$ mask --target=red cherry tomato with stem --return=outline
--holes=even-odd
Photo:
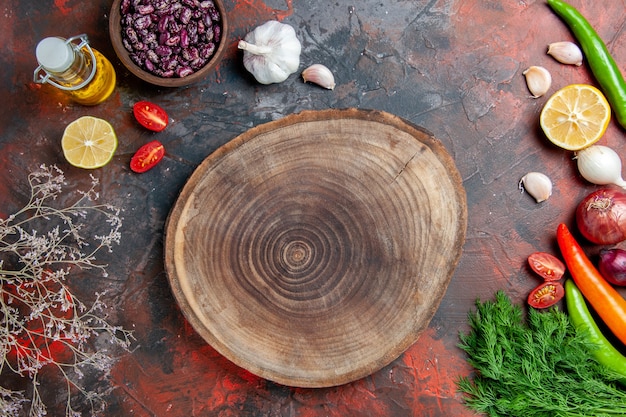
[[[130,164],[131,170],[137,173],[142,173],[148,171],[159,163],[163,159],[165,152],[164,146],[158,141],[154,140],[140,147],[131,159]]]
[[[144,127],[155,132],[159,132],[163,130],[167,127],[169,120],[167,113],[159,106],[153,103],[146,101],[139,101],[133,105],[133,113],[137,121]]]
[[[531,291],[528,297],[528,304],[533,307],[539,309],[550,307],[555,304],[563,298],[565,293],[563,285],[557,281],[547,281],[542,283]]]
[[[529,265],[533,271],[543,278],[546,281],[558,281],[563,277],[566,269],[564,263],[550,253],[542,252],[536,252],[529,255],[528,260]]]

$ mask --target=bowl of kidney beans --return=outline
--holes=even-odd
[[[116,54],[125,67],[137,77],[149,83],[165,87],[178,87],[188,85],[204,79],[220,61],[226,49],[227,25],[226,15],[222,0],[114,0],[110,13],[109,30],[112,44]]]

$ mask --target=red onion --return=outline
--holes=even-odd
[[[576,220],[578,228],[584,237],[593,243],[605,245],[615,244],[626,239],[626,192],[610,188],[606,188],[594,192],[585,197],[578,206],[576,212]]]
[[[600,260],[598,265],[598,269],[601,274],[609,283],[620,286],[626,286],[626,251],[618,248],[613,249],[603,250],[600,253]]]

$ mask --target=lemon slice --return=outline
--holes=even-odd
[[[77,167],[89,169],[93,169],[101,167],[107,164],[112,158],[118,145],[118,141],[112,125],[105,120],[90,116],[83,116],[70,123],[65,129],[61,144],[65,157],[70,164]]]
[[[609,123],[611,110],[609,104],[601,91],[591,85],[581,84],[573,84],[560,89],[551,96],[543,107],[540,117],[540,124],[545,134],[552,143],[564,149],[575,151],[588,147],[598,141],[603,135]]]

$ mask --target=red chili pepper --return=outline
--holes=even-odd
[[[565,224],[560,223],[557,229],[557,240],[565,262],[574,281],[587,300],[608,327],[622,342],[626,345],[626,301],[601,275],[586,255]]]

